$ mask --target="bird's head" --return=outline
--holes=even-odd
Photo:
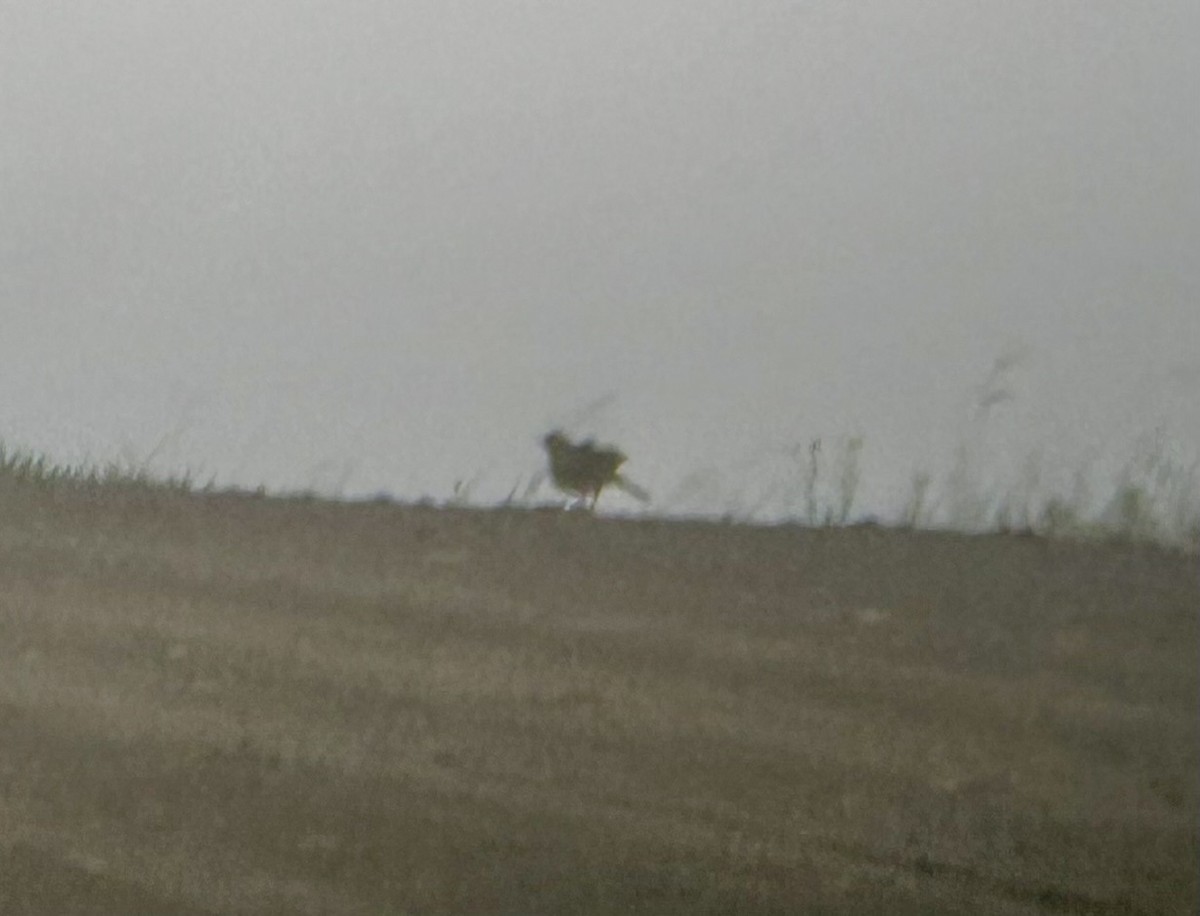
[[[552,452],[563,448],[570,445],[568,440],[561,430],[555,429],[546,435],[542,441],[544,446],[547,450]]]

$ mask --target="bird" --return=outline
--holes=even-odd
[[[575,494],[581,503],[594,510],[600,494],[605,486],[611,485],[626,492],[642,502],[650,502],[649,494],[643,489],[625,478],[618,470],[628,458],[617,448],[598,446],[592,438],[573,444],[561,430],[553,430],[544,437],[543,444],[548,454],[550,475],[556,486],[565,492]]]

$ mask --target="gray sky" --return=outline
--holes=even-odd
[[[1034,448],[1062,472],[1099,453],[1125,456],[1138,436],[1161,427],[1185,458],[1200,450],[1200,65],[1200,5],[1193,0],[742,2],[735,0],[468,3],[461,0],[100,0],[58,5],[0,0],[0,437],[66,459],[147,459],[225,482],[441,496],[478,473],[480,497],[501,494],[540,465],[537,438],[553,423],[618,441],[631,456],[629,474],[677,509],[754,498],[735,491],[778,474],[784,447],[814,437],[864,436],[868,509],[900,501],[915,467],[944,467],[964,434],[1013,468]],[[990,366],[1007,353],[1022,357],[1005,380],[1016,397],[992,410],[983,433],[967,421]]]

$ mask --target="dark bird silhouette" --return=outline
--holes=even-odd
[[[604,486],[611,485],[628,493],[640,501],[648,502],[650,498],[646,491],[626,479],[618,470],[627,459],[623,453],[612,447],[599,447],[590,439],[574,444],[558,429],[544,436],[543,443],[548,455],[550,474],[556,486],[563,491],[574,494],[593,510]]]

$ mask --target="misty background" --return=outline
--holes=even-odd
[[[618,443],[630,456],[628,475],[654,493],[659,511],[723,511],[767,497],[807,441],[864,437],[860,510],[890,514],[906,501],[916,469],[945,470],[963,440],[994,473],[1012,475],[1036,452],[1050,475],[1119,465],[1151,439],[1183,464],[1200,457],[1200,356],[1200,5],[1191,0],[1053,2],[964,0],[557,2],[546,0],[340,0],[107,0],[62,4],[0,2],[0,440],[69,461],[124,461],[231,485],[444,499],[466,484],[478,501],[500,499],[542,467],[539,439],[552,425]]]

